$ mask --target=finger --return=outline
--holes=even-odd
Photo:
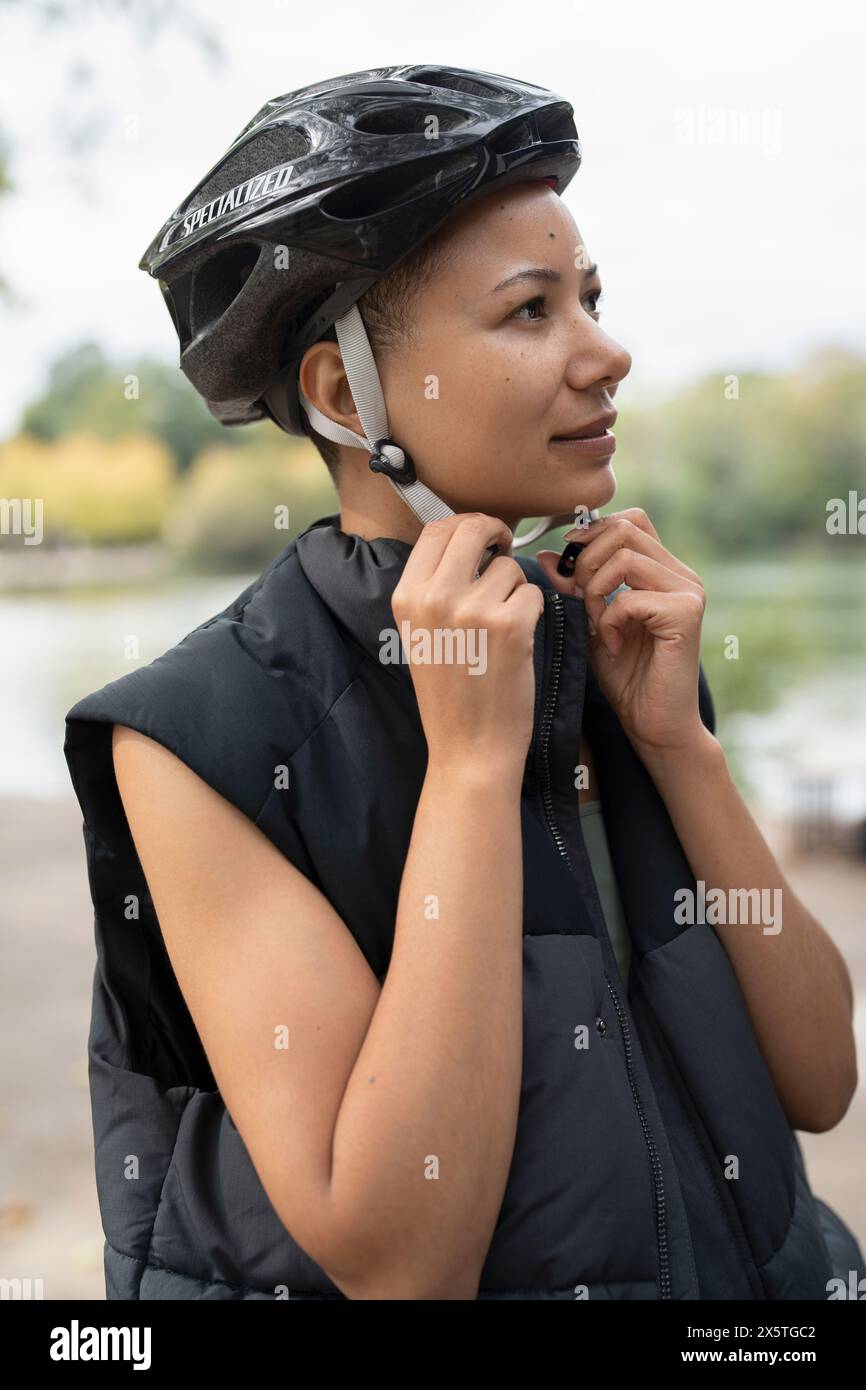
[[[575,532],[575,537],[583,548],[577,558],[575,572],[579,582],[586,588],[590,573],[604,563],[619,548],[626,547],[650,556],[684,578],[700,585],[700,576],[664,547],[651,526],[649,531],[637,525],[624,514],[618,514],[590,524],[586,529]]]
[[[413,545],[400,579],[402,584],[404,576],[408,582],[422,583],[432,577],[453,534],[462,519],[461,515],[456,514],[425,524]]]
[[[593,521],[587,521],[586,516],[576,528],[575,538],[580,539],[579,532],[588,530],[592,527],[620,520],[625,520],[661,543],[660,538],[655,528],[647,514],[642,508],[626,508],[616,512],[610,513]],[[566,538],[572,538],[572,533],[568,532]]]
[[[522,568],[511,556],[497,555],[490,562],[479,579],[473,584],[473,591],[479,598],[504,601],[509,598],[515,589],[529,582]]]
[[[620,584],[626,584],[632,589],[650,589],[658,591],[684,591],[703,597],[702,586],[674,572],[661,562],[646,555],[627,549],[619,549],[592,574],[584,585],[584,599],[588,614],[598,625],[606,609],[618,601],[620,594],[609,604],[605,604],[605,596],[611,594]]]
[[[503,551],[510,550],[513,533],[501,520],[479,513],[459,513],[426,524],[414,544],[404,569],[407,584],[427,585],[437,573],[452,542],[470,520],[474,522],[480,537],[475,552],[475,561],[465,578],[473,580],[478,564],[488,544],[498,544]],[[473,549],[472,532],[470,527],[457,551],[457,555]],[[468,569],[468,560],[462,568]]]
[[[502,551],[510,550],[514,532],[500,519],[483,513],[469,513],[459,516],[459,523],[454,529],[442,554],[435,572],[436,583],[451,591],[464,587],[466,583],[474,581],[484,553],[490,546],[499,546]]]
[[[532,623],[532,630],[533,634],[544,608],[544,598],[541,586],[527,582],[525,585],[517,587],[507,600],[507,605],[521,612],[525,612],[528,620]]]
[[[693,593],[680,591],[674,593],[634,589],[621,592],[607,608],[597,624],[597,634],[609,651],[616,653],[622,645],[623,630],[630,620],[638,621],[656,638],[662,641],[680,642],[685,638],[691,639],[699,632],[703,613],[703,604]]]
[[[647,514],[642,508],[635,507],[623,509],[618,515],[622,518],[661,544],[659,535]]]

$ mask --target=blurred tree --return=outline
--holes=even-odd
[[[102,135],[113,128],[117,116],[107,98],[104,104],[96,88],[99,68],[92,55],[92,35],[84,21],[112,19],[130,26],[140,47],[158,43],[166,32],[187,39],[212,68],[225,61],[225,53],[213,27],[199,13],[199,5],[190,0],[101,0],[0,0],[0,10],[24,12],[41,31],[34,45],[34,52],[43,45],[53,29],[63,29],[65,36],[75,25],[82,29],[80,52],[74,56],[67,67],[67,90],[47,88],[46,108],[51,124],[51,138],[63,144],[63,166],[70,170],[70,192],[76,196],[98,197],[98,190],[87,177],[87,165],[98,149]],[[14,137],[0,129],[0,201],[14,192]],[[20,307],[22,303],[0,269],[0,303],[10,309]],[[87,88],[94,88],[94,96],[84,96]]]
[[[834,497],[847,498],[850,489],[866,497],[866,358],[829,348],[786,377],[749,371],[739,374],[736,397],[727,398],[724,376],[708,376],[668,398],[634,411],[624,410],[617,425],[618,447],[614,462],[619,489],[611,507],[643,506],[668,548],[676,550],[686,562],[696,566],[702,556],[762,555],[769,559],[795,546],[837,555],[846,538],[826,534],[827,502]]]
[[[307,441],[282,442],[277,434],[243,450],[209,449],[199,455],[181,485],[164,532],[182,565],[195,570],[260,569],[284,547],[288,539],[322,515],[339,511],[339,502],[326,468],[311,445]]]
[[[110,444],[90,432],[69,433],[50,443],[25,434],[0,444],[0,496],[40,500],[43,532],[47,544],[114,544],[158,541],[178,486],[171,458],[163,444],[151,435],[131,434]],[[0,547],[17,548],[21,545],[18,535],[0,536]]]
[[[202,399],[176,366],[141,358],[130,371],[122,371],[110,363],[97,343],[87,342],[69,350],[51,364],[47,391],[24,410],[19,428],[44,439],[57,439],[68,431],[85,429],[106,439],[133,433],[150,433],[162,439],[170,450],[180,474],[186,470],[196,453],[212,443],[230,449],[249,442],[248,436],[265,428],[275,429],[270,422],[236,428],[223,427],[208,411]]]

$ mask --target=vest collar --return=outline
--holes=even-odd
[[[391,597],[413,548],[411,543],[393,537],[379,537],[371,540],[340,530],[340,513],[330,514],[316,520],[295,538],[296,553],[303,572],[335,618],[359,646],[378,663],[382,649],[382,631],[397,629],[391,605]],[[566,602],[574,677],[585,693],[587,704],[605,704],[586,654],[585,615],[582,600],[570,597]],[[516,557],[530,580],[549,590],[553,586],[533,556]],[[407,663],[385,664],[383,670],[412,684]],[[541,641],[541,623],[536,640]]]
[[[354,533],[345,533],[340,528],[339,513],[321,517],[296,538],[296,553],[304,574],[335,618],[374,660],[379,661],[384,639],[379,636],[385,630],[397,630],[391,605],[391,597],[413,548],[411,543],[396,538],[384,537],[367,540]],[[400,662],[382,668],[411,682],[408,665]]]

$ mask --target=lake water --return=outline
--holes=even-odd
[[[142,665],[148,664],[213,614],[222,610],[254,577],[251,573],[207,578],[189,578],[145,588],[126,588],[115,592],[90,590],[7,596],[0,597],[0,630],[5,668],[0,691],[0,796],[19,795],[39,797],[73,793],[63,749],[66,713],[82,696]],[[139,656],[130,658],[126,653],[130,636],[137,639]]]
[[[770,810],[785,809],[796,770],[838,763],[866,784],[866,582],[862,563],[837,565],[718,564],[700,570],[710,599],[704,625],[703,659],[716,700],[719,735],[746,790]],[[222,610],[255,576],[244,574],[179,579],[145,587],[0,596],[0,619],[4,672],[0,687],[0,796],[49,797],[73,792],[63,751],[65,713],[82,696],[156,658],[210,616]],[[719,655],[725,638],[735,632],[741,643],[736,680]],[[770,696],[753,694],[754,676],[775,675]],[[139,655],[126,656],[128,638],[137,638]]]

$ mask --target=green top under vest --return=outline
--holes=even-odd
[[[628,975],[632,952],[632,947],[611,861],[600,801],[594,800],[580,804],[581,826],[594,877],[601,901],[605,922],[623,980],[628,987]]]

